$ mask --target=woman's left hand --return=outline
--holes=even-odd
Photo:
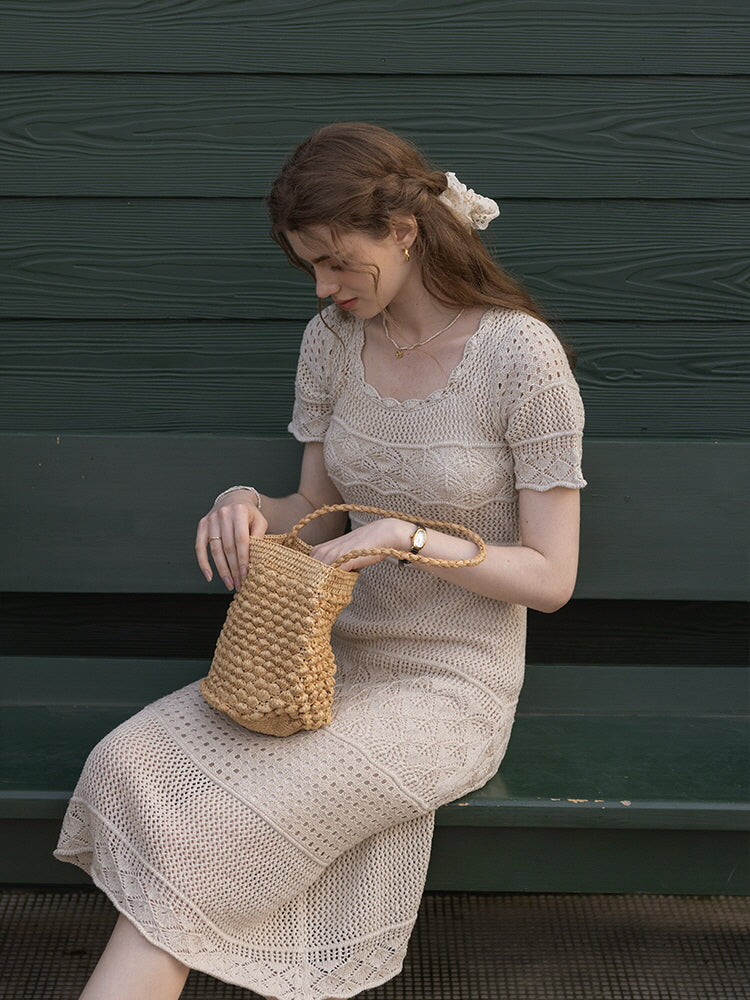
[[[360,549],[381,548],[389,548],[407,551],[411,534],[415,529],[414,525],[396,518],[381,518],[355,529],[350,532],[314,547],[311,551],[311,556],[329,565],[346,554]],[[382,561],[389,557],[385,555],[359,556],[342,564],[338,567],[346,571],[358,570]]]

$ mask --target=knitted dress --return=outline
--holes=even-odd
[[[196,682],[150,705],[105,737],[90,755],[68,808],[55,856],[81,866],[151,941],[193,968],[280,1000],[346,998],[385,982],[399,972],[422,894],[436,808],[483,784],[494,774],[506,750],[524,669],[525,609],[471,593],[418,569],[389,560],[361,571],[352,602],[336,622],[333,641],[338,666],[333,724],[322,730],[280,738],[250,733],[203,702]],[[307,326],[301,351],[292,432],[301,442],[324,441],[326,467],[345,502],[399,509],[413,516],[463,522],[491,544],[519,544],[517,489],[581,488],[580,447],[583,419],[581,399],[558,340],[545,325],[518,312],[488,310],[445,386],[424,399],[401,402],[380,396],[363,378],[363,322],[332,307],[324,313],[338,337],[317,317]]]

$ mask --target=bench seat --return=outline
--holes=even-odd
[[[750,446],[744,442],[595,440],[587,443],[580,574],[572,604],[555,616],[530,616],[528,672],[510,745],[500,771],[484,788],[438,810],[429,888],[482,891],[750,893],[748,759],[747,576]],[[150,435],[106,436],[0,435],[0,461],[13,472],[0,489],[0,516],[10,542],[0,563],[0,620],[5,638],[0,665],[5,682],[0,693],[0,882],[71,883],[84,877],[51,857],[64,807],[89,750],[99,738],[146,703],[205,674],[228,598],[219,581],[208,586],[196,566],[191,545],[196,521],[218,488],[245,478],[244,468],[264,468],[263,487],[274,495],[294,489],[301,449],[291,440]]]
[[[430,888],[561,891],[714,891],[720,879],[724,893],[750,890],[747,852],[750,817],[746,756],[750,738],[750,722],[741,712],[745,673],[736,667],[660,667],[658,698],[646,680],[657,672],[646,666],[552,666],[531,664],[509,749],[500,772],[486,786],[439,810],[429,882]],[[85,876],[50,858],[59,823],[90,746],[145,703],[207,673],[206,660],[0,658],[4,676],[15,678],[13,695],[7,691],[0,712],[3,747],[0,786],[1,881],[79,881]],[[27,837],[40,837],[40,848],[31,862]],[[610,699],[619,688],[624,694],[616,706]],[[644,711],[644,691],[649,691],[650,711]],[[85,700],[75,699],[74,691],[86,692]]]

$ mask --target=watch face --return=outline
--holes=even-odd
[[[425,529],[419,526],[412,537],[413,548],[420,549],[426,544],[427,538],[427,534]]]

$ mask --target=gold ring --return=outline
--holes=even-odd
[[[222,536],[210,536],[208,539],[209,542],[215,540],[222,540],[221,537]]]

